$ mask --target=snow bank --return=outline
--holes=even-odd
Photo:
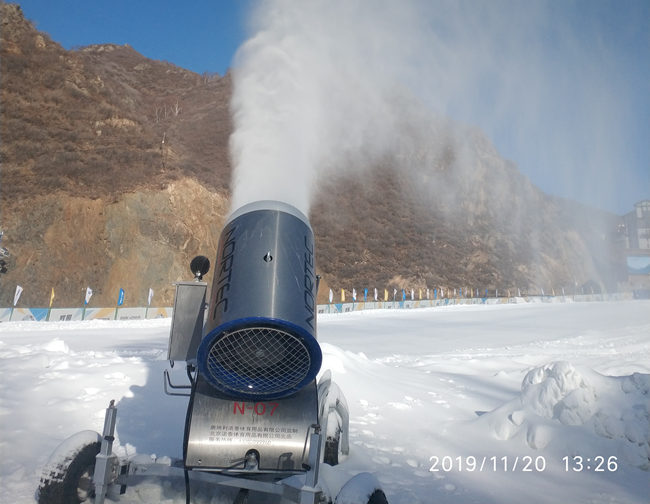
[[[531,369],[524,377],[519,395],[504,405],[482,416],[479,422],[488,424],[491,434],[502,441],[518,437],[523,438],[529,447],[537,450],[546,448],[550,443],[561,444],[561,449],[567,455],[582,455],[585,459],[608,454],[616,455],[630,464],[644,470],[650,469],[650,375],[638,373],[621,377],[607,377],[585,367],[579,369],[564,360]]]
[[[648,493],[648,417],[650,390],[650,300],[612,303],[527,303],[504,305],[471,305],[411,310],[377,310],[319,317],[319,339],[323,352],[323,369],[332,369],[332,378],[345,394],[350,410],[350,453],[338,467],[322,467],[323,480],[333,496],[357,473],[371,473],[381,484],[391,504],[503,504],[529,502],[563,502],[646,504]],[[169,319],[144,321],[16,322],[0,323],[0,502],[32,504],[41,473],[57,446],[72,434],[90,429],[101,433],[107,403],[115,398],[118,409],[115,450],[123,456],[164,461],[181,456],[186,399],[168,397],[163,393],[162,372],[166,367]],[[130,487],[120,499],[121,504],[151,503],[184,504],[183,482],[152,480]],[[496,469],[471,472],[457,465],[470,457],[512,461],[521,456],[543,457],[546,470],[536,473]],[[616,472],[566,471],[562,457],[617,456]],[[197,484],[193,489],[194,504],[233,502],[234,492]],[[453,463],[448,470],[431,470],[436,457]],[[186,380],[183,367],[177,366],[171,371],[174,383]]]

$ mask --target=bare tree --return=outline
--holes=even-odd
[[[160,148],[161,154],[161,159],[162,167],[164,170],[166,166],[165,159],[166,149],[165,151],[166,132],[164,132],[163,135],[161,142]]]

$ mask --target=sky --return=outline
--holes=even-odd
[[[452,2],[445,0],[434,2],[412,0],[409,4],[423,21],[410,39],[409,28],[390,18],[392,31],[369,33],[368,25],[384,23],[379,7],[369,10],[361,0],[345,12],[361,13],[357,23],[340,23],[340,32],[330,42],[344,46],[336,50],[343,66],[356,60],[346,56],[358,53],[354,47],[347,51],[343,44],[358,42],[341,32],[348,27],[353,34],[357,25],[378,48],[391,47],[386,32],[396,37],[395,44],[420,44],[412,53],[411,69],[416,77],[410,86],[435,108],[458,121],[482,128],[502,156],[510,160],[543,191],[621,214],[631,211],[635,202],[650,198],[650,2],[646,0],[539,0],[532,2],[509,0]],[[265,16],[277,9],[292,9],[298,5],[280,0],[265,2],[254,19],[249,15],[258,1],[199,0],[185,3],[170,0],[91,2],[79,0],[18,0],[27,18],[67,49],[97,43],[128,44],[148,58],[167,61],[198,73],[209,72],[224,75],[232,65],[235,52],[250,35],[249,26],[264,27]],[[405,4],[382,1],[372,3],[395,16],[395,7]],[[293,20],[314,19],[319,23],[318,8],[305,17],[291,13]],[[331,2],[320,2],[324,14],[331,10]],[[310,36],[313,31],[305,28],[299,36]],[[440,83],[441,71],[450,78]],[[283,43],[286,38],[280,32],[276,39]],[[449,88],[431,92],[439,84]],[[404,15],[405,23],[418,19]],[[335,15],[328,20],[339,23]]]
[[[61,0],[17,0],[26,18],[35,23],[37,29],[46,32],[66,49],[93,44],[113,43],[121,45],[128,44],[145,56],[153,59],[167,61],[200,74],[208,72],[224,75],[228,69],[235,51],[245,38],[245,13],[250,5],[250,0],[193,0],[187,3],[171,0],[148,1],[116,0],[106,1]]]

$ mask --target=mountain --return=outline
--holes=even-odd
[[[81,306],[87,285],[93,288],[92,306],[114,306],[119,288],[126,290],[125,306],[144,306],[150,286],[155,291],[153,305],[172,305],[173,282],[190,278],[188,263],[198,253],[214,258],[221,227],[229,208],[231,166],[228,154],[228,140],[232,127],[228,103],[233,88],[229,75],[199,75],[168,63],[147,59],[130,47],[105,44],[66,51],[45,33],[37,31],[16,5],[2,3],[0,22],[0,163],[0,226],[5,232],[3,243],[12,254],[8,272],[0,277],[0,306],[11,306],[16,283],[24,287],[20,306],[48,306],[51,287],[55,292],[54,306]],[[615,216],[543,194],[509,162],[501,158],[481,132],[465,128],[460,135],[447,133],[460,128],[449,124],[433,133],[424,118],[405,112],[403,128],[413,128],[412,145],[397,154],[368,162],[363,170],[322,180],[310,216],[316,237],[317,264],[323,277],[319,299],[325,301],[328,289],[443,288],[517,289],[536,292],[588,282],[611,291],[617,285],[616,247],[607,230],[614,229]]]

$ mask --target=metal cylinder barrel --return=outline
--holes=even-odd
[[[216,261],[205,334],[199,347],[197,360],[200,373],[214,387],[232,397],[251,400],[261,400],[285,397],[293,394],[315,379],[322,363],[322,352],[316,340],[316,284],[313,233],[307,217],[293,206],[277,201],[259,201],[241,207],[228,218],[221,235]]]

